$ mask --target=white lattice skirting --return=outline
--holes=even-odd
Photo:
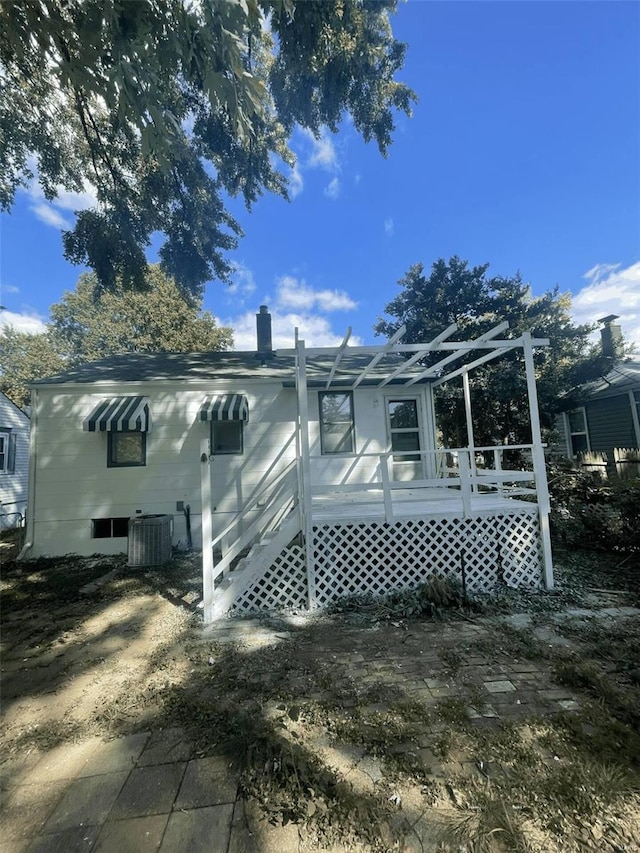
[[[344,596],[367,593],[379,596],[394,590],[414,588],[434,575],[461,581],[464,570],[466,586],[470,592],[490,591],[498,582],[514,587],[539,587],[542,581],[542,563],[537,512],[528,512],[509,516],[486,516],[469,519],[412,519],[388,525],[381,522],[358,524],[331,524],[315,527],[313,536],[315,604],[321,608]],[[234,606],[236,613],[287,607],[306,608],[308,604],[308,591],[303,549],[297,545],[284,550],[271,567],[247,590],[240,595]]]

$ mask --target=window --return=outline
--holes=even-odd
[[[590,451],[589,444],[585,409],[581,408],[570,412],[567,415],[569,429],[571,449],[571,455],[574,456],[578,453]]]
[[[354,425],[353,396],[352,392],[321,392],[319,395],[321,454],[354,453]]]
[[[119,432],[109,431],[108,436],[108,467],[133,467],[146,465],[146,432]]]
[[[7,429],[0,429],[0,473],[13,473],[15,470],[15,456],[16,434]]]
[[[212,454],[216,455],[243,454],[243,420],[216,420],[211,422],[211,442]]]
[[[104,518],[92,519],[92,538],[119,538],[128,536],[128,529],[129,517],[118,517],[116,518]]]
[[[391,450],[393,455],[393,473],[394,479],[411,479],[422,475],[421,454],[421,442],[418,411],[418,403],[416,399],[387,400],[387,408]]]

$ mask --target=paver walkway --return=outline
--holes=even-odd
[[[272,827],[261,819],[257,808],[238,797],[238,770],[223,756],[198,754],[181,729],[171,729],[131,735],[104,743],[97,738],[6,761],[2,766],[2,827],[0,839],[1,853],[138,853],[145,851],[204,853],[287,853],[303,849],[296,826]],[[483,701],[466,708],[474,724],[492,726],[530,716],[577,709],[580,705],[571,690],[553,684],[544,663],[515,659],[497,664],[491,656],[473,652],[474,643],[488,630],[483,624],[458,622],[437,626],[439,643],[448,639],[459,652],[453,676],[448,672],[445,658],[427,642],[435,623],[414,622],[402,645],[402,653],[385,654],[383,632],[371,643],[359,628],[348,629],[361,640],[353,650],[318,656],[318,662],[337,678],[357,680],[360,686],[381,683],[389,687],[400,687],[405,695],[429,705],[445,698],[479,693]],[[383,777],[379,763],[361,750],[335,749],[329,738],[317,743],[318,750],[351,784],[374,785]],[[278,641],[286,643],[293,634],[281,629],[269,630],[256,621],[224,622],[206,632],[205,640],[230,641],[249,647]],[[425,763],[437,776],[439,765],[426,740],[419,748]],[[630,608],[616,608],[602,613],[603,618],[639,617],[640,611]],[[307,654],[311,639],[298,638],[291,646],[291,659]],[[541,642],[563,641],[549,627]],[[295,675],[300,696],[306,696],[304,676]],[[593,613],[577,611],[562,618],[580,618]],[[515,616],[512,623],[526,625],[527,616]]]
[[[180,730],[173,729],[161,732],[136,734],[106,743],[96,739],[57,748],[41,756],[10,762],[3,766],[3,806],[0,848],[5,853],[75,853],[82,850],[97,853],[136,853],[140,851],[230,853],[271,850],[288,851],[287,834],[264,824],[238,797],[238,773],[221,757],[193,757],[192,748]]]

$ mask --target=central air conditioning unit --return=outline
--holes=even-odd
[[[172,553],[172,535],[173,517],[169,515],[152,515],[138,516],[129,519],[128,528],[128,567],[134,567],[158,566],[170,561]]]

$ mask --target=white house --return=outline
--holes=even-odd
[[[190,538],[203,553],[203,594],[206,619],[233,608],[239,611],[286,605],[315,607],[347,594],[414,586],[434,573],[460,578],[471,589],[489,588],[495,584],[553,585],[548,529],[548,501],[533,368],[533,347],[548,342],[531,338],[499,339],[504,323],[472,342],[450,342],[455,325],[427,344],[402,345],[402,330],[383,346],[348,347],[348,334],[340,348],[308,348],[297,336],[292,350],[271,351],[270,316],[263,305],[258,316],[257,353],[143,354],[110,357],[33,385],[29,528],[22,556],[126,552],[130,519],[152,515],[173,517],[172,545],[186,548]],[[523,349],[532,425],[532,442],[524,447],[474,447],[468,374],[476,366],[515,348]],[[469,442],[465,448],[437,448],[432,389],[459,377],[464,384]],[[509,453],[516,450],[531,460],[526,470],[509,470]]]
[[[22,525],[27,507],[27,494],[29,459],[29,438],[30,422],[29,417],[8,398],[4,393],[0,392],[0,529],[11,528]]]

